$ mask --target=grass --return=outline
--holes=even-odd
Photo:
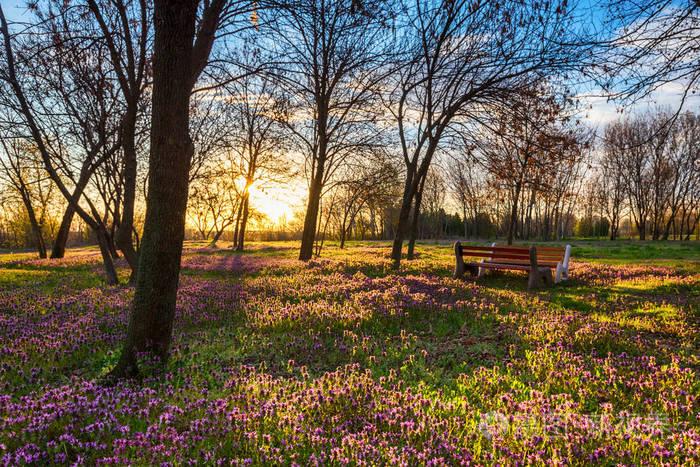
[[[296,242],[252,243],[244,254],[193,243],[186,247],[171,361],[144,380],[104,388],[98,382],[116,361],[126,322],[132,290],[104,285],[97,253],[90,248],[73,251],[62,261],[37,261],[26,255],[0,254],[0,331],[4,344],[0,357],[0,453],[3,463],[213,463],[215,458],[234,463],[274,464],[449,463],[695,464],[700,461],[700,378],[700,245],[692,243],[574,241],[571,280],[546,290],[528,292],[523,273],[497,273],[477,281],[451,279],[452,251],[448,243],[419,242],[416,259],[392,271],[387,242],[352,242],[345,250],[329,243],[321,258],[306,264],[296,261]]]

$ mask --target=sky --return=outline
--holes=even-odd
[[[679,83],[671,83],[662,87],[647,98],[632,105],[618,102],[609,102],[597,88],[579,94],[581,109],[581,121],[598,130],[596,134],[600,134],[605,125],[620,118],[625,115],[632,114],[660,107],[675,110],[679,106],[683,90],[683,86]],[[277,224],[282,220],[291,221],[296,213],[303,209],[307,184],[302,180],[294,180],[283,186],[268,186],[254,187],[251,193],[251,201],[253,206],[268,217],[271,222]],[[3,9],[9,22],[22,21],[26,14],[25,0],[0,0]],[[601,0],[581,0],[579,7],[582,14],[587,16],[593,24],[602,20],[603,10],[595,5]],[[700,96],[693,96],[687,100],[684,108],[688,110],[697,110],[700,106]]]
[[[0,0],[0,5],[2,5],[6,18],[8,22],[19,21],[22,17],[26,9],[24,6],[24,1],[16,0]]]

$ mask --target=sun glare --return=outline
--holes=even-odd
[[[291,185],[287,188],[271,187],[262,187],[257,183],[253,183],[249,189],[250,193],[251,204],[260,212],[264,214],[273,225],[279,225],[285,220],[290,220],[293,216],[294,210],[301,205],[306,194],[304,187]]]

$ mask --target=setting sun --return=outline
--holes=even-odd
[[[302,206],[304,199],[307,194],[303,184],[294,184],[290,183],[287,187],[277,187],[279,186],[266,187],[254,182],[249,188],[251,201],[258,211],[265,215],[272,224],[278,226],[281,220],[290,220],[293,216],[295,210]]]

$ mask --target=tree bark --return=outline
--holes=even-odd
[[[123,254],[131,270],[130,285],[135,283],[138,261],[137,252],[134,245],[132,233],[134,229],[134,215],[136,192],[137,164],[137,157],[135,145],[136,123],[136,105],[134,104],[127,110],[122,127],[122,145],[124,161],[124,170],[123,174],[124,192],[122,214],[115,238],[115,244]]]
[[[309,192],[309,197],[306,211],[300,251],[299,259],[303,261],[307,261],[311,259],[313,255],[315,236],[317,227],[320,202],[320,196],[322,188],[318,174],[312,181]],[[317,173],[323,174],[322,168]]]
[[[507,236],[507,245],[512,245],[517,221],[518,209],[519,192],[519,188],[516,188],[516,194],[513,199],[513,203],[511,209],[509,220]]]
[[[139,257],[135,294],[126,339],[119,362],[113,372],[113,376],[130,376],[138,373],[137,353],[146,351],[162,361],[167,360],[171,342],[183,243],[189,180],[189,170],[193,153],[193,144],[189,135],[189,103],[193,82],[193,43],[198,1],[184,0],[156,0],[154,9],[155,29],[151,131],[150,175],[145,224]]]
[[[426,176],[421,178],[419,186],[414,196],[413,217],[412,217],[409,235],[409,240],[407,254],[407,259],[411,261],[414,257],[415,244],[417,235],[422,197]]]
[[[412,177],[407,177],[405,184],[401,207],[399,212],[399,216],[397,226],[393,243],[391,256],[395,268],[399,266],[401,258],[403,243],[404,239],[405,239],[413,196],[413,188]]]
[[[640,221],[638,222],[637,223],[637,227],[639,238],[639,240],[646,240],[646,222]]]
[[[346,230],[344,226],[340,229],[339,247],[340,249],[344,249],[345,248],[346,234]]]
[[[98,244],[104,264],[105,272],[107,279],[107,284],[114,285],[118,284],[118,277],[113,260],[113,253],[110,246],[111,240],[104,225],[101,224],[95,231]]]
[[[59,259],[65,257],[65,251],[70,231],[70,229],[75,212],[74,208],[69,204],[66,208],[60,225],[53,243],[52,250],[50,257],[52,259]]]
[[[21,190],[21,196],[24,203],[36,243],[36,247],[40,258],[44,260],[47,256],[47,252],[44,238],[40,223],[38,222],[35,211],[32,204],[30,196],[23,186]]]
[[[65,257],[66,246],[68,241],[73,218],[76,212],[75,206],[79,201],[88,182],[89,178],[89,173],[83,170],[74,188],[64,214],[52,248],[51,259],[57,259]]]
[[[246,227],[249,214],[249,197],[250,195],[248,190],[246,190],[246,193],[242,201],[243,205],[243,209],[241,218],[241,222],[238,231],[238,239],[236,249],[236,251],[244,251],[244,243]]]

